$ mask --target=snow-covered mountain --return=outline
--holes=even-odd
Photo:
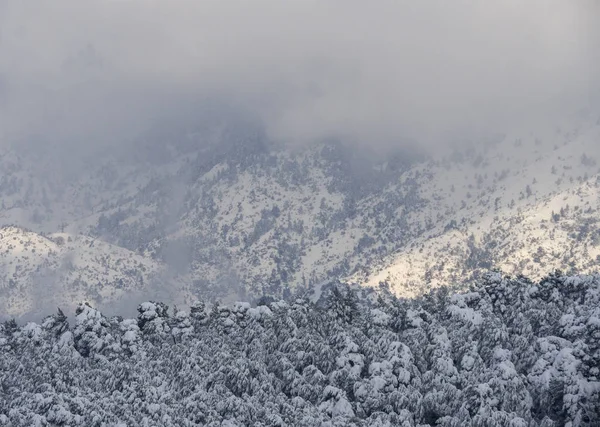
[[[600,149],[600,115],[587,112],[564,120],[516,131],[434,155],[399,150],[383,157],[339,142],[325,142],[308,147],[287,148],[269,142],[261,130],[243,121],[196,129],[164,128],[131,144],[118,145],[71,165],[65,154],[13,148],[0,153],[0,223],[30,230],[5,229],[10,241],[19,232],[36,242],[36,250],[55,261],[17,255],[16,249],[9,249],[11,268],[34,272],[42,262],[54,263],[58,272],[67,252],[79,259],[68,279],[58,279],[58,286],[65,286],[80,277],[85,284],[72,298],[115,298],[120,294],[116,282],[139,287],[141,274],[133,265],[144,265],[148,272],[163,271],[162,283],[186,300],[193,296],[226,299],[232,295],[286,294],[287,289],[336,278],[373,286],[385,280],[398,295],[414,295],[430,287],[476,277],[492,267],[537,278],[556,268],[584,273],[595,270],[600,249],[597,222]],[[21,301],[33,278],[21,282],[19,292],[5,285],[9,309],[17,312],[27,305]],[[72,236],[70,249],[56,250],[56,237]],[[15,273],[3,264],[5,278]]]
[[[71,302],[79,300],[92,300],[101,305],[104,299],[113,300],[128,292],[139,290],[159,277],[165,268],[155,261],[128,250],[87,236],[58,233],[42,235],[15,227],[2,227],[0,233],[0,310],[3,314],[14,315],[46,308],[51,304],[69,306]]]
[[[420,176],[418,196],[428,201],[411,222],[425,221],[427,230],[381,263],[370,267],[367,273],[356,274],[352,280],[373,285],[383,281],[390,283],[399,294],[410,295],[422,292],[423,285],[432,286],[460,282],[467,277],[477,277],[490,268],[496,268],[513,275],[521,274],[538,279],[554,269],[585,272],[596,271],[600,263],[600,231],[597,226],[600,206],[600,118],[594,121],[592,116],[585,116],[551,128],[533,129],[508,135],[490,145],[476,145],[472,150],[449,157],[430,160],[416,166],[406,173],[405,177]]]

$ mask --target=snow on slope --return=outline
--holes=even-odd
[[[349,280],[373,287],[381,282],[388,282],[399,295],[414,296],[433,286],[462,282],[468,277],[475,278],[488,268],[497,268],[508,274],[522,274],[535,279],[557,269],[585,272],[597,271],[600,261],[600,236],[598,226],[600,207],[600,123],[589,118],[549,130],[539,129],[510,135],[486,149],[473,150],[466,159],[457,160],[439,159],[419,166],[419,172],[428,178],[419,185],[420,195],[430,203],[411,220],[429,222],[432,228],[368,271],[353,275]]]
[[[47,309],[51,303],[58,305],[69,305],[74,301],[89,300],[97,304],[116,299],[126,292],[141,288],[161,272],[163,267],[151,260],[135,254],[129,251],[86,236],[57,233],[44,236],[15,227],[2,227],[0,233],[0,312],[6,315],[16,315],[35,310],[38,305]]]
[[[162,269],[181,286],[178,290],[185,299],[194,296],[223,299],[245,289],[255,295],[280,293],[287,287],[320,283],[332,277],[372,286],[386,280],[401,295],[414,295],[429,287],[476,277],[489,268],[500,268],[511,274],[543,275],[555,268],[572,269],[584,273],[595,269],[597,252],[598,169],[600,165],[600,121],[590,115],[516,131],[486,142],[476,141],[472,147],[418,162],[392,157],[373,164],[341,145],[325,144],[290,150],[270,146],[246,131],[234,132],[234,139],[212,146],[182,136],[180,145],[134,147],[133,154],[107,153],[69,177],[54,171],[52,160],[27,158],[27,153],[11,150],[0,153],[0,224],[13,224],[47,234],[47,238],[38,235],[41,257],[12,247],[8,264],[2,264],[5,287],[18,265],[26,280],[8,306],[15,310],[31,306],[27,289],[48,271],[60,277],[59,283],[74,282],[80,274],[87,285],[68,297],[112,298],[121,292],[112,284],[96,290],[92,283],[120,283],[112,277],[126,277],[128,290],[138,283],[138,263],[153,271]],[[74,245],[70,251],[52,246],[57,231],[69,232]],[[65,258],[84,258],[63,281]],[[122,269],[116,259],[135,260]],[[103,266],[108,256],[110,267],[89,267],[85,265]]]

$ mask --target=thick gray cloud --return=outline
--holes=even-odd
[[[425,144],[456,137],[501,130],[519,123],[563,113],[566,108],[580,107],[597,97],[600,69],[600,3],[594,0],[503,0],[492,2],[469,0],[446,1],[270,0],[187,1],[145,0],[0,0],[0,138],[11,140],[41,134],[47,142],[71,148],[128,139],[162,115],[184,107],[190,99],[219,99],[260,115],[273,139],[299,143],[330,136],[340,136],[368,144],[392,144],[409,139]]]

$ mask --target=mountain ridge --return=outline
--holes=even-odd
[[[106,153],[78,172],[44,181],[38,179],[51,164],[38,159],[32,163],[27,155],[13,148],[0,156],[2,171],[0,221],[47,233],[63,232],[123,248],[167,271],[162,284],[183,303],[197,297],[230,300],[237,297],[280,296],[291,289],[335,278],[371,287],[385,281],[396,293],[412,297],[431,287],[472,279],[495,267],[511,274],[527,274],[536,279],[558,267],[582,273],[596,271],[597,235],[594,214],[599,208],[597,162],[600,158],[600,126],[591,112],[553,124],[527,129],[424,157],[414,153],[401,152],[379,159],[336,141],[289,149],[268,143],[262,133],[248,124],[224,123],[216,131],[170,131]]]

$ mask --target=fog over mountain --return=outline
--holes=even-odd
[[[11,316],[89,300],[107,312],[122,304],[130,310],[145,298],[187,305],[197,298],[230,300],[289,295],[293,290],[335,279],[373,287],[385,281],[398,296],[414,296],[432,287],[475,280],[492,267],[538,279],[557,267],[575,273],[595,271],[599,237],[596,231],[600,113],[600,7],[597,1],[502,1],[486,4],[470,1],[383,1],[368,5],[358,1],[252,1],[38,0],[34,1],[0,0],[0,313]]]
[[[358,1],[291,1],[256,0],[252,2],[107,0],[81,2],[72,0],[27,2],[3,0],[0,7],[0,127],[3,141],[19,141],[36,136],[41,144],[83,149],[130,140],[159,118],[193,114],[198,104],[219,101],[252,115],[264,126],[270,138],[287,143],[305,143],[335,136],[371,147],[410,144],[437,149],[451,139],[461,139],[504,130],[516,124],[547,119],[587,104],[598,92],[600,38],[598,22],[600,7],[596,1],[503,1],[486,4],[463,0],[451,3],[384,1],[368,6]]]
[[[600,3],[596,0],[411,0],[224,0],[0,0],[0,425],[9,427],[62,425],[127,426],[214,426],[599,427],[600,399]]]

